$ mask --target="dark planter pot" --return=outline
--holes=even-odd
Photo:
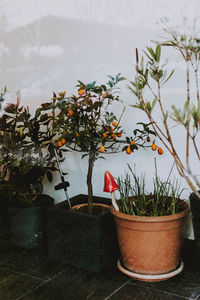
[[[110,265],[116,263],[116,259],[119,254],[116,232],[114,221],[109,209],[98,215],[90,215],[83,213],[79,213],[68,209],[67,201],[63,201],[52,208],[48,209],[48,254],[50,260],[69,265],[75,267],[98,273]],[[79,195],[70,199],[73,206],[83,203],[87,203],[87,195]],[[106,198],[94,197],[94,202],[96,203],[111,204],[111,200]]]
[[[53,200],[50,196],[49,199],[46,199],[44,204],[39,206],[25,207],[8,207],[8,229],[10,241],[12,246],[23,249],[43,248],[47,246],[47,207],[53,205]]]
[[[190,198],[189,196],[191,209],[192,215],[193,226],[194,232],[194,236],[196,241],[200,246],[200,200],[196,195],[195,193],[191,193]]]

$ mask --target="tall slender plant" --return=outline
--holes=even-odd
[[[136,74],[134,80],[130,81],[129,88],[135,95],[137,99],[136,103],[132,106],[145,112],[157,136],[174,159],[178,172],[186,181],[193,192],[200,198],[200,194],[198,190],[200,189],[200,182],[199,177],[191,166],[191,161],[196,159],[199,164],[200,158],[199,141],[200,131],[200,107],[199,84],[200,42],[200,37],[192,33],[188,35],[165,29],[163,30],[169,35],[169,39],[160,42],[156,42],[156,48],[148,47],[144,50],[144,55],[140,59],[136,48]],[[186,100],[180,99],[180,108],[172,105],[171,110],[167,110],[165,106],[163,93],[161,93],[162,88],[174,73],[174,70],[167,72],[167,61],[161,61],[161,49],[165,46],[171,47],[179,53],[186,65],[186,82],[185,80]],[[173,135],[173,128],[179,124],[185,131],[184,146],[180,151],[177,146],[177,140]],[[195,94],[191,88],[191,80],[193,74],[196,88]],[[155,115],[155,107],[158,107],[161,118],[161,123],[158,119],[158,111]],[[148,97],[146,93],[148,91]]]

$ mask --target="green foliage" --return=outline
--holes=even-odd
[[[43,178],[47,175],[47,180],[52,181],[52,172],[57,171],[54,151],[52,148],[52,140],[54,136],[51,130],[50,125],[51,118],[45,113],[41,114],[42,110],[38,108],[32,118],[28,108],[21,106],[18,104],[10,104],[6,107],[5,112],[0,119],[0,180],[3,184],[1,186],[1,193],[7,194],[8,199],[12,204],[23,205],[29,203],[29,204],[37,200],[37,196],[43,192]]]
[[[105,146],[105,153],[114,153],[119,151],[120,145],[127,142],[125,135],[125,131],[120,124],[121,118],[124,112],[118,117],[112,112],[111,107],[113,103],[120,100],[117,91],[117,84],[124,79],[119,72],[115,77],[108,75],[109,79],[106,84],[96,85],[96,81],[86,84],[79,80],[76,86],[81,93],[67,97],[63,96],[62,100],[54,94],[51,102],[42,104],[40,111],[51,111],[52,115],[51,121],[53,125],[53,130],[57,135],[60,142],[63,138],[66,141],[65,146],[73,150],[87,153],[81,157],[91,156],[96,160],[100,154],[99,150],[102,145]],[[148,126],[146,126],[143,131],[139,129],[137,139],[138,145],[132,147],[132,151],[136,150],[144,145],[145,139],[148,134],[152,134],[153,133],[147,130]],[[52,112],[56,111],[56,115]]]
[[[180,198],[182,191],[180,191],[180,186],[177,181],[171,182],[168,175],[167,181],[162,181],[157,174],[157,169],[155,165],[155,176],[153,179],[153,193],[146,192],[145,180],[145,176],[143,175],[139,177],[136,174],[128,164],[130,174],[126,172],[125,177],[118,178],[117,182],[119,187],[120,197],[120,201],[118,201],[119,208],[121,212],[132,215],[141,216],[162,216],[174,214],[180,212],[183,208],[183,202]]]

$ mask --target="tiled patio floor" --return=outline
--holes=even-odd
[[[93,274],[85,271],[49,261],[46,253],[37,250],[22,250],[4,249],[0,256],[0,300],[15,300],[19,299],[28,300],[60,300],[107,299],[126,300],[130,299],[137,300],[180,300],[187,299],[200,300],[200,255],[194,250],[194,241],[186,241],[183,255],[185,263],[185,269],[181,274],[167,281],[154,283],[146,283],[134,280],[120,273],[115,266],[99,274]]]

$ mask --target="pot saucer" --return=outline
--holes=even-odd
[[[151,275],[145,274],[137,273],[130,271],[124,267],[123,263],[122,262],[120,258],[117,263],[117,266],[120,271],[125,274],[137,280],[142,281],[150,282],[163,281],[171,278],[177,275],[183,270],[184,266],[184,264],[182,260],[181,261],[177,268],[171,272],[162,274]]]

